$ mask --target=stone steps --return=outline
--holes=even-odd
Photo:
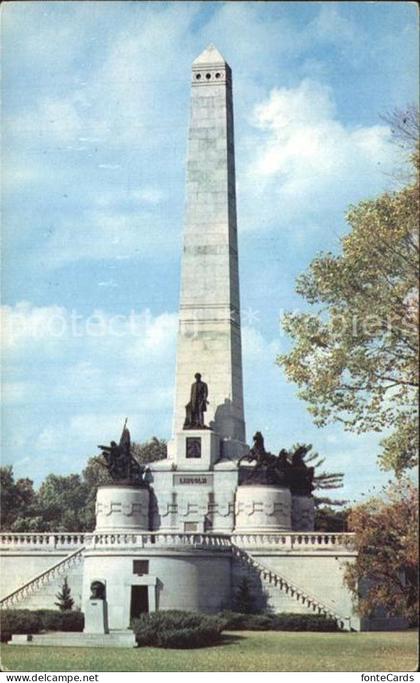
[[[82,553],[86,547],[82,546],[34,577],[15,590],[3,597],[0,601],[0,608],[6,609],[14,606],[30,596],[35,592],[39,590],[56,578],[66,573],[69,569],[82,560]]]
[[[333,607],[328,606],[317,598],[309,594],[302,588],[297,586],[287,578],[275,572],[260,562],[250,553],[234,545],[232,550],[234,558],[244,563],[253,570],[258,573],[262,581],[284,592],[289,596],[317,614],[322,614],[328,617],[335,619],[343,630],[350,630],[349,624],[350,620],[349,618],[337,613]]]

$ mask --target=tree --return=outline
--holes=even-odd
[[[245,576],[243,576],[240,581],[234,596],[234,607],[235,611],[245,614],[249,614],[254,613],[255,601],[251,583],[249,579]]]
[[[313,482],[314,490],[321,490],[342,488],[344,473],[333,472],[335,473],[323,471],[319,472],[319,468],[324,464],[325,458],[320,457],[318,452],[312,450],[312,444],[307,444],[295,443],[287,455],[288,459],[292,462],[293,454],[298,448],[303,447],[308,449],[303,457],[306,466],[314,467],[314,477]],[[348,501],[339,500],[333,501],[328,498],[320,498],[315,496],[316,502],[323,503],[328,503],[331,505],[341,505]]]
[[[89,458],[85,468],[82,472],[82,479],[87,489],[87,493],[85,503],[85,514],[86,530],[91,531],[95,528],[96,517],[95,512],[97,487],[103,485],[112,484],[112,478],[105,466],[103,464],[103,459],[100,455]]]
[[[346,532],[348,529],[348,521],[347,521],[349,510],[345,509],[336,510],[331,505],[325,504],[323,506],[319,505],[315,507],[315,531],[332,532]],[[348,501],[340,501],[343,505]],[[325,499],[321,499],[323,503]]]
[[[132,443],[132,454],[140,464],[145,464],[150,463],[164,459],[167,457],[167,444],[166,440],[160,439],[154,436],[151,440],[137,444],[138,443]]]
[[[283,320],[283,327],[295,343],[290,352],[279,356],[277,361],[284,369],[288,378],[299,386],[299,397],[306,401],[316,424],[322,426],[333,420],[340,421],[346,429],[358,432],[391,430],[382,442],[381,468],[394,470],[398,476],[416,463],[418,444],[417,422],[418,366],[417,312],[418,304],[418,240],[417,236],[419,175],[418,146],[414,149],[411,144],[411,158],[415,174],[403,189],[368,200],[350,208],[347,217],[351,230],[342,240],[342,254],[324,253],[313,260],[308,271],[297,279],[297,290],[309,304],[316,307],[316,312],[287,313]]]
[[[346,526],[346,512],[333,509],[344,505],[349,501],[340,499],[332,499],[327,496],[321,496],[314,493],[315,513],[315,530],[329,532],[344,531]],[[336,472],[319,471],[319,468],[325,463],[325,458],[320,457],[318,453],[312,450],[312,445],[296,443],[288,453],[289,460],[292,461],[293,454],[299,446],[304,446],[308,449],[303,459],[307,466],[311,466],[315,469],[313,482],[314,490],[319,492],[343,487],[343,480],[344,474]]]
[[[348,564],[345,576],[345,582],[358,600],[358,609],[362,615],[369,615],[378,607],[385,608],[390,615],[406,617],[411,623],[417,618],[418,591],[418,490],[409,480],[402,480],[386,488],[384,498],[374,498],[352,509],[349,516],[349,529],[355,533],[355,546],[358,553],[354,564]],[[360,594],[361,582],[365,587],[365,591]]]
[[[74,600],[71,596],[71,590],[68,584],[67,577],[65,577],[62,586],[60,590],[56,595],[57,600],[54,604],[58,607],[60,611],[67,611],[72,610],[74,604]]]
[[[59,531],[82,532],[91,530],[86,513],[86,503],[90,489],[78,474],[71,474],[67,476],[58,476],[50,473],[41,486],[38,493],[38,505],[42,513],[42,531]]]
[[[37,501],[32,480],[28,479],[19,479],[15,482],[12,466],[0,467],[0,502],[2,529],[5,531],[37,531],[40,520],[39,511],[37,508]]]

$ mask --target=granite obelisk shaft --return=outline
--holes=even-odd
[[[180,298],[179,328],[177,345],[176,391],[174,425],[174,435],[182,430],[185,417],[185,406],[189,399],[191,384],[197,371],[201,374],[209,389],[209,402],[206,415],[206,424],[212,427],[224,441],[235,441],[245,444],[245,425],[244,420],[237,234],[232,85],[231,69],[217,50],[211,45],[194,61],[192,71],[192,93],[188,151],[186,212]]]

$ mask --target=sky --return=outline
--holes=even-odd
[[[321,251],[340,252],[340,238],[349,230],[344,217],[349,205],[395,188],[395,169],[401,161],[384,115],[418,100],[418,43],[416,3],[408,2],[9,2],[2,4],[3,73],[3,184],[2,321],[3,327],[2,440],[3,464],[12,464],[16,477],[31,477],[38,486],[47,474],[80,472],[101,443],[118,438],[126,416],[134,441],[170,437],[175,375],[175,347],[185,191],[185,171],[191,62],[213,42],[233,69],[233,77],[245,406],[248,442],[257,429],[264,433],[267,449],[276,452],[297,442],[311,443],[325,459],[327,470],[345,472],[345,487],[336,494],[351,501],[378,490],[391,476],[379,471],[376,460],[381,434],[351,434],[336,423],[317,429],[296,390],[275,362],[277,354],[291,347],[279,323],[283,312],[305,308],[295,291],[295,279]]]

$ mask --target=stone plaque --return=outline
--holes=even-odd
[[[201,437],[186,437],[186,458],[193,459],[197,459],[201,458]]]
[[[174,486],[181,485],[190,485],[197,486],[204,485],[211,486],[213,482],[212,476],[207,474],[201,474],[188,473],[184,474],[175,474],[173,478],[173,482]]]

